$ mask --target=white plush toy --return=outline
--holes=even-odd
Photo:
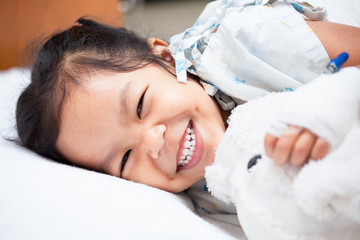
[[[227,202],[233,202],[236,206],[239,220],[249,240],[275,240],[352,239],[360,239],[360,129],[359,125],[360,107],[360,69],[354,68],[345,68],[338,73],[330,75],[322,75],[315,81],[291,93],[274,93],[262,98],[251,101],[236,108],[231,115],[229,126],[217,150],[214,164],[206,169],[206,178],[209,188],[213,195]],[[329,142],[332,151],[323,159],[318,161],[311,161],[300,169],[290,165],[278,166],[264,154],[264,137],[267,132],[278,133],[289,124],[295,125],[306,128]]]

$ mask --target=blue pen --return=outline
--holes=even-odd
[[[334,73],[339,71],[341,67],[347,60],[349,56],[349,54],[345,52],[343,52],[334,59],[330,61],[323,73],[328,74]]]

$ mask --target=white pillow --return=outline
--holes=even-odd
[[[232,234],[205,221],[194,213],[191,201],[185,194],[173,194],[143,185],[127,181],[107,175],[62,164],[44,158],[2,138],[0,144],[0,239],[130,239],[235,239]],[[14,118],[15,106],[19,94],[28,83],[29,72],[25,70],[12,69],[5,72],[0,72],[0,130],[2,136],[16,137]]]

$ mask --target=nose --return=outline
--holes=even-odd
[[[164,135],[166,130],[166,126],[163,124],[159,124],[152,126],[146,131],[144,135],[144,139],[146,150],[153,159],[158,159],[160,155],[160,153],[165,144],[165,142]]]

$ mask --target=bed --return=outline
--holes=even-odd
[[[14,114],[17,97],[29,81],[29,70],[18,68],[0,72],[0,189],[1,193],[0,202],[0,239],[224,239],[246,239],[240,228],[227,224],[198,216],[188,196],[184,194],[173,194],[156,189],[103,174],[58,163],[42,157],[19,146],[8,140],[16,138]],[[340,6],[336,1],[314,0],[309,2],[327,6],[330,20],[360,27],[360,21],[358,15],[360,11],[360,4],[355,0],[343,1]]]

